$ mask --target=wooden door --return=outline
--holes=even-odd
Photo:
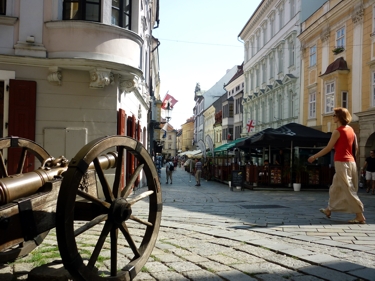
[[[36,81],[28,81],[16,80],[10,79],[9,98],[9,108],[8,131],[9,136],[16,136],[29,139],[35,142],[36,103]],[[13,175],[16,171],[16,167],[21,156],[21,148],[13,148],[8,151],[8,173]],[[34,156],[28,153],[23,172],[29,172],[35,170],[34,163]]]

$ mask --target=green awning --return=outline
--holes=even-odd
[[[214,153],[217,154],[217,153],[221,153],[225,152],[234,148],[237,143],[242,141],[248,138],[249,137],[245,137],[243,138],[239,138],[228,143],[222,145],[214,149]],[[211,151],[207,153],[210,154],[212,154]]]

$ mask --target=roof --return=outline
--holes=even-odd
[[[237,66],[237,71],[231,79],[225,84],[224,83],[224,87],[228,85],[242,75],[243,75],[243,67],[244,61],[242,64]]]
[[[345,61],[343,57],[339,57],[332,63],[328,66],[324,74],[320,75],[320,77],[326,75],[327,75],[334,72],[338,70],[349,70],[347,66],[347,62]]]

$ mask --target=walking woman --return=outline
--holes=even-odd
[[[356,217],[353,219],[348,221],[348,223],[361,224],[365,224],[366,222],[363,212],[364,212],[364,207],[357,194],[358,188],[358,176],[356,164],[352,150],[352,146],[354,141],[356,149],[355,154],[357,153],[357,140],[353,129],[348,125],[352,119],[350,113],[346,108],[339,107],[334,109],[333,122],[337,124],[337,129],[333,131],[331,138],[327,146],[314,155],[308,158],[308,162],[312,163],[318,158],[328,153],[334,148],[335,152],[334,157],[335,173],[332,184],[329,190],[329,198],[328,207],[324,209],[320,209],[320,212],[324,213],[329,219],[332,211],[333,212],[355,213]]]

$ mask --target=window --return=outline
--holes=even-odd
[[[234,107],[233,103],[230,103],[229,106],[229,117],[233,117],[234,115]]]
[[[295,47],[294,42],[291,42],[289,48],[289,66],[293,66],[294,64],[295,51]]]
[[[335,86],[334,82],[329,82],[331,83],[327,83],[325,89],[325,113],[329,113],[333,112],[334,104],[334,98]]]
[[[270,69],[269,73],[269,77],[270,79],[274,77],[274,65],[273,58],[274,57],[270,58],[269,63],[270,63],[269,68],[270,66],[269,71]]]
[[[336,31],[336,47],[345,47],[345,27],[344,27],[340,28],[340,29]]]
[[[276,120],[279,121],[283,119],[283,100],[282,95],[279,95],[278,98],[278,116],[274,119],[278,119]]]
[[[295,0],[290,0],[290,7],[291,19],[294,17],[295,13]]]
[[[172,140],[171,135],[168,135],[168,140]]]
[[[283,72],[283,66],[284,68],[283,63],[283,54],[282,49],[279,49],[278,53],[279,67],[278,72],[281,73]]]
[[[235,110],[235,114],[239,114],[242,113],[242,97],[237,99],[236,98]]]
[[[227,118],[228,116],[228,110],[229,112],[228,108],[228,104],[227,104],[223,106],[223,111],[222,118]]]
[[[375,105],[375,72],[372,72],[372,92],[371,103],[374,108]]]
[[[266,63],[265,63],[263,64],[262,65],[262,83],[265,83],[266,81],[266,69],[267,71],[266,67]]]
[[[270,38],[272,38],[274,36],[275,32],[275,23],[274,18],[271,18],[270,23]]]
[[[0,0],[0,15],[6,15],[6,0]]]
[[[309,113],[309,118],[315,118],[316,116],[316,92],[313,92],[309,94],[309,108],[308,115]]]
[[[131,4],[130,0],[112,0],[112,17],[111,24],[114,25],[128,29],[130,29],[130,20]]]
[[[264,24],[263,29],[263,46],[266,45],[267,41],[267,24]]]
[[[256,70],[256,87],[259,87],[260,83],[260,75],[259,66]]]
[[[100,22],[101,0],[65,0],[63,4],[63,20],[82,20]]]
[[[283,7],[280,7],[279,10],[279,30],[281,30],[284,24],[284,14],[283,14],[284,12]]]
[[[373,6],[372,15],[372,34],[371,34],[372,36],[375,32],[375,6]]]
[[[316,45],[315,45],[311,47],[310,50],[310,66],[315,66],[316,64]]]
[[[347,108],[348,108],[348,93],[347,91],[343,91],[341,95],[342,101],[342,107]]]

